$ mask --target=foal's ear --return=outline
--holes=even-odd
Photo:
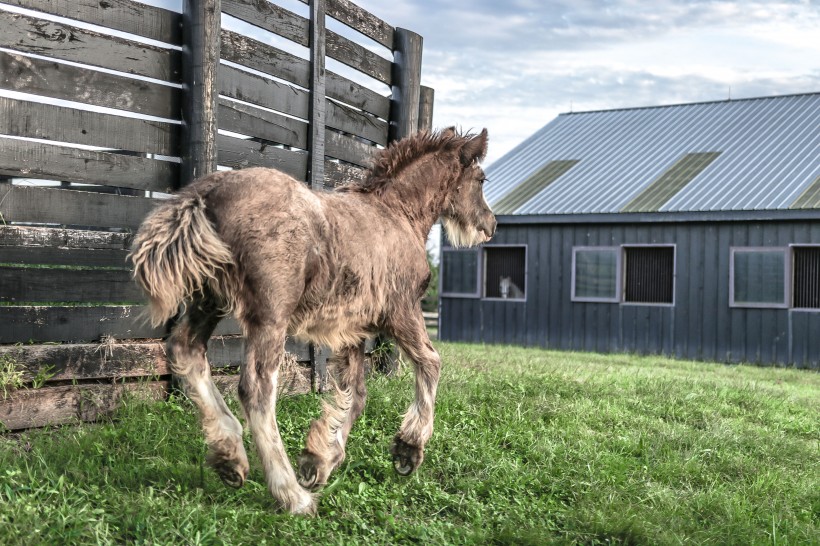
[[[474,161],[481,162],[487,154],[488,136],[487,130],[486,128],[481,131],[481,133],[467,141],[462,148],[460,154],[461,164],[466,167]]]
[[[456,128],[455,126],[451,126],[442,130],[442,136],[451,137],[456,135]]]

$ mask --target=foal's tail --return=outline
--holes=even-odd
[[[185,194],[173,198],[153,211],[144,221],[135,237],[129,256],[134,266],[134,277],[150,300],[150,323],[156,327],[171,319],[193,294],[207,288],[227,308],[231,308],[234,292],[232,285],[235,269],[234,258],[229,248],[219,237],[205,212],[205,203],[198,194]]]

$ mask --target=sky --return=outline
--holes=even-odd
[[[423,36],[422,84],[435,88],[434,126],[456,125],[466,129],[489,128],[490,142],[487,166],[560,114],[567,112],[754,97],[820,91],[820,0],[785,1],[567,0],[390,0],[354,0],[360,6],[395,26],[409,29]]]

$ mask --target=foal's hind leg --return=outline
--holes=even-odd
[[[166,344],[171,370],[178,379],[185,394],[198,408],[209,452],[207,460],[227,485],[234,487],[242,486],[248,473],[249,465],[242,441],[242,426],[229,409],[211,379],[210,368],[206,358],[207,342],[220,319],[219,310],[212,300],[205,298],[190,304],[173,328]]]
[[[430,342],[424,323],[424,319],[420,308],[396,318],[400,319],[397,324],[392,325],[392,333],[403,351],[413,362],[415,370],[415,400],[410,406],[394,439],[390,449],[395,470],[402,475],[409,475],[421,465],[424,455],[424,446],[432,435],[435,403],[441,363],[439,355]]]
[[[315,489],[325,485],[331,472],[339,466],[345,457],[345,445],[353,423],[362,413],[366,398],[366,389],[364,373],[364,342],[356,347],[350,347],[338,352],[333,358],[333,366],[336,370],[336,391],[333,401],[324,403],[322,417],[312,422],[308,434],[305,448],[299,456],[299,482],[302,486]]]
[[[276,418],[276,402],[279,369],[284,356],[284,346],[286,335],[286,324],[282,321],[258,317],[245,317],[243,321],[246,327],[247,339],[246,364],[242,367],[239,385],[239,395],[249,422],[263,467],[269,491],[283,508],[292,513],[315,514],[316,504],[312,495],[300,486],[286,453],[280,436]]]

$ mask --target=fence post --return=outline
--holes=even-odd
[[[420,86],[420,92],[418,126],[418,131],[432,131],[433,125],[432,121],[433,119],[434,89],[426,86]]]
[[[325,0],[310,0],[310,24],[309,28],[310,42],[310,96],[309,115],[310,129],[308,146],[310,157],[308,168],[308,183],[315,190],[324,189],[325,131],[326,109],[325,86],[325,51],[326,47]],[[328,349],[311,342],[309,349],[312,368],[312,387],[315,392],[323,392],[327,385],[327,371]]]
[[[394,61],[392,67],[392,94],[389,127],[389,141],[397,140],[413,134],[419,130],[420,86],[423,37],[413,32],[402,28],[396,28],[394,35]]]
[[[216,170],[217,160],[217,101],[218,97],[217,76],[220,54],[221,0],[183,0],[183,41],[182,58],[183,94],[182,109],[180,186],[187,185],[196,179]]]

